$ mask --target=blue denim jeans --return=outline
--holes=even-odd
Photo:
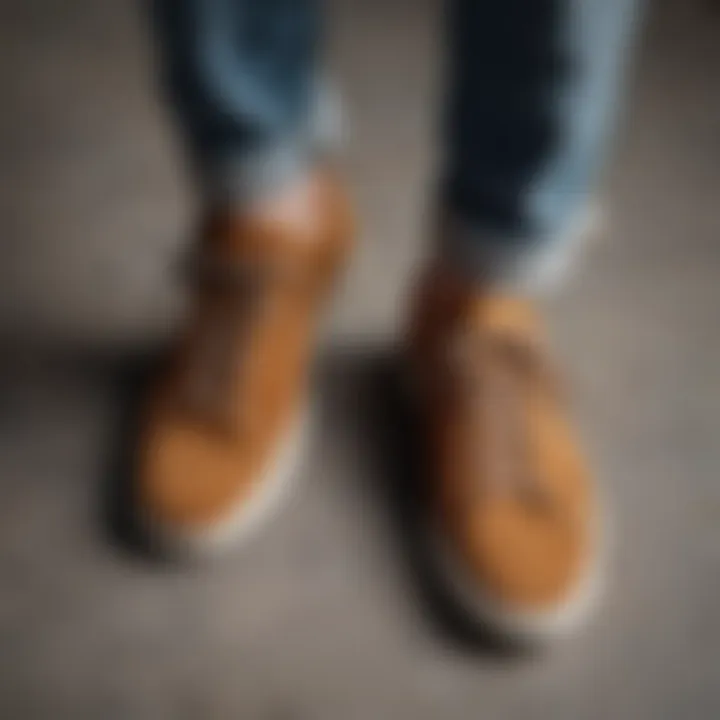
[[[443,253],[474,274],[502,281],[532,282],[533,275],[575,241],[600,171],[636,7],[636,0],[448,0],[448,67],[443,121],[440,184]],[[272,189],[312,163],[329,145],[328,102],[322,84],[321,19],[316,0],[155,0],[154,9],[166,84],[194,164],[206,188],[231,195],[238,203]]]

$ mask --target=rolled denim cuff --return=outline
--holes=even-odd
[[[214,160],[202,168],[200,181],[205,199],[210,204],[241,206],[252,204],[292,182],[306,172],[311,163],[311,153],[305,139],[294,137],[275,141],[266,147],[255,148],[250,152],[246,150],[237,155],[231,154],[221,159]]]
[[[503,235],[485,229],[449,211],[441,218],[439,254],[442,260],[468,280],[479,285],[497,287],[524,294],[537,294],[551,291],[561,284],[572,267],[581,248],[600,228],[600,214],[598,206],[594,202],[586,204],[561,230],[550,235],[536,236]]]
[[[273,139],[262,145],[233,149],[218,157],[206,158],[201,162],[199,170],[201,187],[206,200],[210,202],[244,206],[272,194],[305,174],[321,157],[338,154],[343,141],[344,129],[341,106],[338,94],[327,80],[318,81],[307,116],[293,134]]]

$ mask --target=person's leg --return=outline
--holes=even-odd
[[[536,640],[565,631],[584,617],[597,590],[601,551],[600,512],[588,471],[545,358],[544,336],[530,297],[546,279],[547,272],[580,237],[581,219],[591,204],[633,17],[633,0],[453,0],[450,19],[451,57],[438,233],[431,266],[420,284],[410,336],[410,356],[420,397],[431,480],[431,515],[437,568],[460,602],[482,620],[512,639]]]
[[[331,140],[333,108],[321,77],[321,22],[317,0],[152,0],[153,17],[163,84],[203,192],[230,194],[236,202],[253,197],[306,170],[316,154],[325,150]]]
[[[585,216],[591,206],[615,113],[615,104],[638,4],[637,0],[452,0],[450,7],[450,56],[449,91],[445,126],[444,207],[449,224],[444,242],[448,253],[487,277],[519,283],[529,289],[545,283],[547,270],[561,260],[581,230]]]
[[[318,20],[314,0],[159,0],[155,6],[159,45],[168,90],[199,181],[204,204],[204,219],[191,269],[193,284],[192,313],[164,374],[158,377],[149,399],[138,459],[137,496],[140,515],[165,550],[201,552],[229,539],[242,539],[275,505],[296,467],[303,431],[308,367],[318,313],[347,251],[351,228],[347,199],[329,167],[327,100],[318,86]]]

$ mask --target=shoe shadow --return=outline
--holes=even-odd
[[[162,355],[158,350],[144,350],[122,358],[113,365],[114,386],[116,391],[115,402],[115,424],[100,487],[99,504],[99,516],[102,533],[111,545],[136,559],[157,563],[167,563],[166,559],[152,542],[138,515],[134,479],[136,472],[136,450],[138,446],[143,401],[150,381],[156,374]]]
[[[364,491],[372,492],[372,505],[381,508],[392,544],[407,578],[408,596],[417,600],[417,609],[445,639],[466,651],[491,655],[499,659],[517,656],[519,649],[468,614],[448,591],[433,561],[426,535],[427,487],[418,432],[403,391],[397,349],[388,344],[339,345],[322,354],[316,369],[322,420],[343,426],[343,436],[362,445]],[[115,389],[116,424],[100,491],[99,508],[102,532],[111,544],[136,559],[163,564],[173,564],[152,542],[138,516],[134,482],[136,453],[143,402],[149,383],[159,368],[163,353],[156,350],[144,350],[103,365],[111,364]]]
[[[398,349],[390,346],[336,348],[323,359],[323,403],[336,403],[338,408],[328,408],[332,420],[341,421],[362,445],[363,452],[358,454],[368,465],[362,469],[375,504],[384,509],[390,537],[407,578],[408,596],[416,599],[419,612],[432,624],[442,637],[465,651],[484,654],[500,659],[517,657],[521,649],[468,614],[449,591],[433,561],[428,542],[426,517],[429,504],[420,437],[403,388]]]

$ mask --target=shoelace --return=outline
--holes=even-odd
[[[185,408],[195,416],[211,422],[220,429],[229,431],[247,424],[250,409],[242,406],[238,415],[235,393],[235,380],[241,372],[251,348],[251,336],[257,324],[266,313],[275,290],[284,274],[284,268],[272,268],[256,263],[229,263],[201,258],[192,263],[192,273],[201,295],[199,316],[196,320],[195,335],[189,339],[188,355],[183,373],[181,396]]]
[[[516,493],[521,500],[542,509],[553,509],[555,505],[552,493],[538,476],[532,457],[532,429],[528,424],[524,395],[530,384],[540,383],[554,391],[559,385],[538,343],[512,334],[494,332],[481,335],[474,334],[460,337],[454,353],[455,374],[459,381],[459,390],[468,410],[481,425],[485,441],[481,461],[486,469],[482,482],[483,491],[488,489],[488,481],[492,482],[491,489]]]

